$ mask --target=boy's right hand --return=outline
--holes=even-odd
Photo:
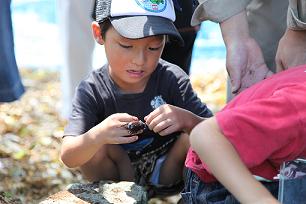
[[[104,144],[121,144],[130,143],[135,141],[139,138],[138,137],[137,135],[130,135],[129,131],[123,126],[126,124],[133,121],[138,121],[138,117],[132,116],[126,113],[115,113],[106,118],[106,119],[99,124],[97,126],[99,130],[103,135],[104,140]]]

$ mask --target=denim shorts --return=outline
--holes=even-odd
[[[11,16],[10,7],[11,0],[1,0],[0,3],[0,74],[0,102],[10,102],[18,99],[24,92],[24,88],[21,81],[15,58],[13,37],[12,24]]]
[[[283,204],[295,204],[306,203],[306,160],[304,159],[298,159],[296,160],[284,162],[280,170],[279,193],[278,197],[280,202]]]
[[[183,191],[181,194],[184,203],[189,204],[237,204],[239,203],[235,198],[230,192],[226,190],[227,189],[218,182],[210,183],[205,183],[193,172],[189,168],[185,173],[185,186]],[[262,182],[263,185],[273,194],[275,198],[277,198],[278,192],[278,182]]]

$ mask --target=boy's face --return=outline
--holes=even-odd
[[[105,47],[106,56],[108,60],[109,64],[109,73],[112,78],[116,83],[123,91],[132,92],[141,92],[144,90],[147,83],[153,71],[155,70],[162,53],[165,43],[165,36],[155,36],[139,39],[130,39],[123,37],[111,26],[106,33],[103,43]]]

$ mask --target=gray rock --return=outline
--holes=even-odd
[[[62,204],[68,204],[72,203],[85,204],[91,203],[94,204],[108,204],[112,203],[121,204],[143,204],[148,202],[147,198],[147,194],[143,187],[139,186],[132,182],[127,182],[123,181],[118,183],[107,181],[99,181],[101,182],[84,184],[78,183],[69,185],[66,190],[64,190],[50,196],[39,204],[55,204],[53,203]]]

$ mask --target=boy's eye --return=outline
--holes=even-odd
[[[154,51],[156,51],[160,49],[161,47],[162,46],[158,47],[150,47],[149,50]]]
[[[127,45],[126,45],[119,43],[120,46],[127,49],[132,47],[133,46]]]

